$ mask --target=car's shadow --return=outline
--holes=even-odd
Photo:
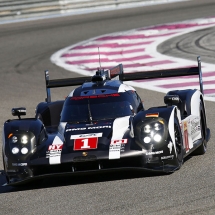
[[[147,177],[162,176],[167,174],[153,172],[137,170],[122,170],[118,172],[114,171],[115,172],[101,172],[103,173],[98,172],[91,174],[79,175],[61,176],[53,177],[46,178],[42,180],[36,180],[32,183],[30,183],[19,186],[11,187],[13,186],[5,186],[3,185],[7,182],[6,181],[5,175],[1,174],[0,177],[0,193],[4,193],[22,191],[36,189],[41,189],[53,187],[67,186],[81,184],[95,183],[100,182],[111,181],[122,180],[138,178],[145,177]]]
[[[6,184],[6,179],[4,174],[0,174],[0,193],[4,193],[22,191],[36,189],[41,189],[54,187],[67,186],[81,184],[97,183],[100,182],[113,181],[130,179],[141,178],[150,177],[161,176],[170,175],[167,173],[158,172],[154,172],[143,170],[130,169],[126,169],[124,170],[109,172],[96,172],[80,175],[59,176],[55,176],[43,179],[44,180],[36,180],[32,183],[28,183],[21,186],[11,187],[13,186],[4,186],[5,182]],[[185,162],[191,158],[193,157],[189,156],[185,158],[184,162]]]

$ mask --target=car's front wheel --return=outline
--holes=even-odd
[[[4,172],[7,184],[8,182],[9,184],[9,178],[7,174],[5,165],[4,154],[2,150],[2,154],[3,164]]]
[[[178,164],[178,169],[182,166],[183,162],[183,143],[181,131],[179,123],[177,118],[175,115],[174,121],[174,125],[175,141],[176,153],[176,157]]]

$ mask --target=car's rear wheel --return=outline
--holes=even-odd
[[[206,129],[206,123],[205,112],[201,101],[200,103],[200,126],[202,138],[202,142],[200,146],[191,154],[194,155],[201,155],[205,154],[205,153],[207,149],[206,133],[207,132]]]
[[[178,164],[178,169],[182,166],[183,162],[183,143],[181,131],[179,123],[177,118],[175,115],[174,121],[174,125],[175,141],[176,153],[176,157]]]

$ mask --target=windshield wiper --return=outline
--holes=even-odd
[[[90,107],[89,98],[88,99],[88,110],[89,116],[90,124],[94,124],[93,123],[92,121],[93,121]]]

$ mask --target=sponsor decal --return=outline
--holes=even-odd
[[[169,149],[171,155],[173,145],[174,144],[170,141],[168,145],[167,146]]]
[[[55,136],[55,137],[52,144],[48,146],[48,148],[46,154],[46,158],[49,158],[49,164],[60,164],[61,162],[61,155],[63,147],[63,141],[61,136],[58,132],[59,135]]]
[[[48,150],[49,151],[51,151],[62,150],[63,146],[63,144],[58,144],[54,145],[49,145]]]
[[[27,163],[12,163],[12,166],[27,166]]]
[[[174,157],[174,155],[168,155],[170,156],[165,156],[161,157],[161,160],[169,159],[173,159]]]
[[[159,117],[159,113],[149,113],[144,116],[146,117]]]
[[[163,152],[163,150],[159,151],[151,152],[146,152],[146,155],[153,155],[162,154]]]
[[[91,129],[101,129],[106,128],[110,128],[112,127],[107,125],[105,126],[100,126],[88,127],[86,128],[90,130]]]
[[[184,132],[183,139],[184,137],[185,149],[187,153],[189,151],[189,147],[188,132],[188,126],[186,120],[184,123],[183,121]]]
[[[192,119],[190,123],[191,123],[191,135],[195,134],[195,133],[200,131],[200,119],[196,117],[195,119],[194,117],[193,121]]]
[[[119,93],[115,93],[113,94],[105,94],[99,95],[85,96],[71,97],[71,100],[76,100],[89,99],[102,98],[113,97],[117,97],[121,95]]]
[[[80,139],[94,137],[102,137],[102,134],[104,133],[87,133],[89,134],[84,134],[72,135],[71,134],[70,139]]]
[[[179,97],[171,97],[171,100],[175,101],[179,101]]]
[[[111,144],[126,144],[128,141],[128,139],[123,139],[119,140],[111,140]]]
[[[121,144],[120,143],[116,143],[114,144],[110,144],[109,151],[109,159],[120,159]]]
[[[191,135],[195,134],[195,133],[200,131],[200,125],[197,126],[193,128],[192,126],[191,131]]]
[[[85,127],[83,128],[76,128],[70,129],[66,129],[66,132],[71,131],[82,130],[86,130],[88,128]]]
[[[100,129],[111,128],[111,126],[110,125],[107,125],[103,126],[96,126],[90,127],[76,128],[66,129],[66,132],[71,131],[85,130]]]
[[[62,148],[63,148],[63,144],[53,144],[55,145],[50,145],[49,144],[48,149],[46,153],[46,158],[57,157],[61,156]]]
[[[195,117],[192,121],[191,119],[191,124],[193,127],[197,127],[195,126],[199,125],[200,121],[200,119],[196,117],[196,119]]]
[[[93,134],[81,134],[80,137],[96,137],[98,135],[95,133]],[[101,134],[102,134],[102,133],[101,132]],[[100,135],[99,134],[99,136],[100,136]]]
[[[129,143],[128,142],[128,139],[123,139],[119,140],[111,140],[110,147],[114,147],[112,146],[117,144],[118,146],[120,143],[120,152],[124,152],[125,150],[125,144]]]

